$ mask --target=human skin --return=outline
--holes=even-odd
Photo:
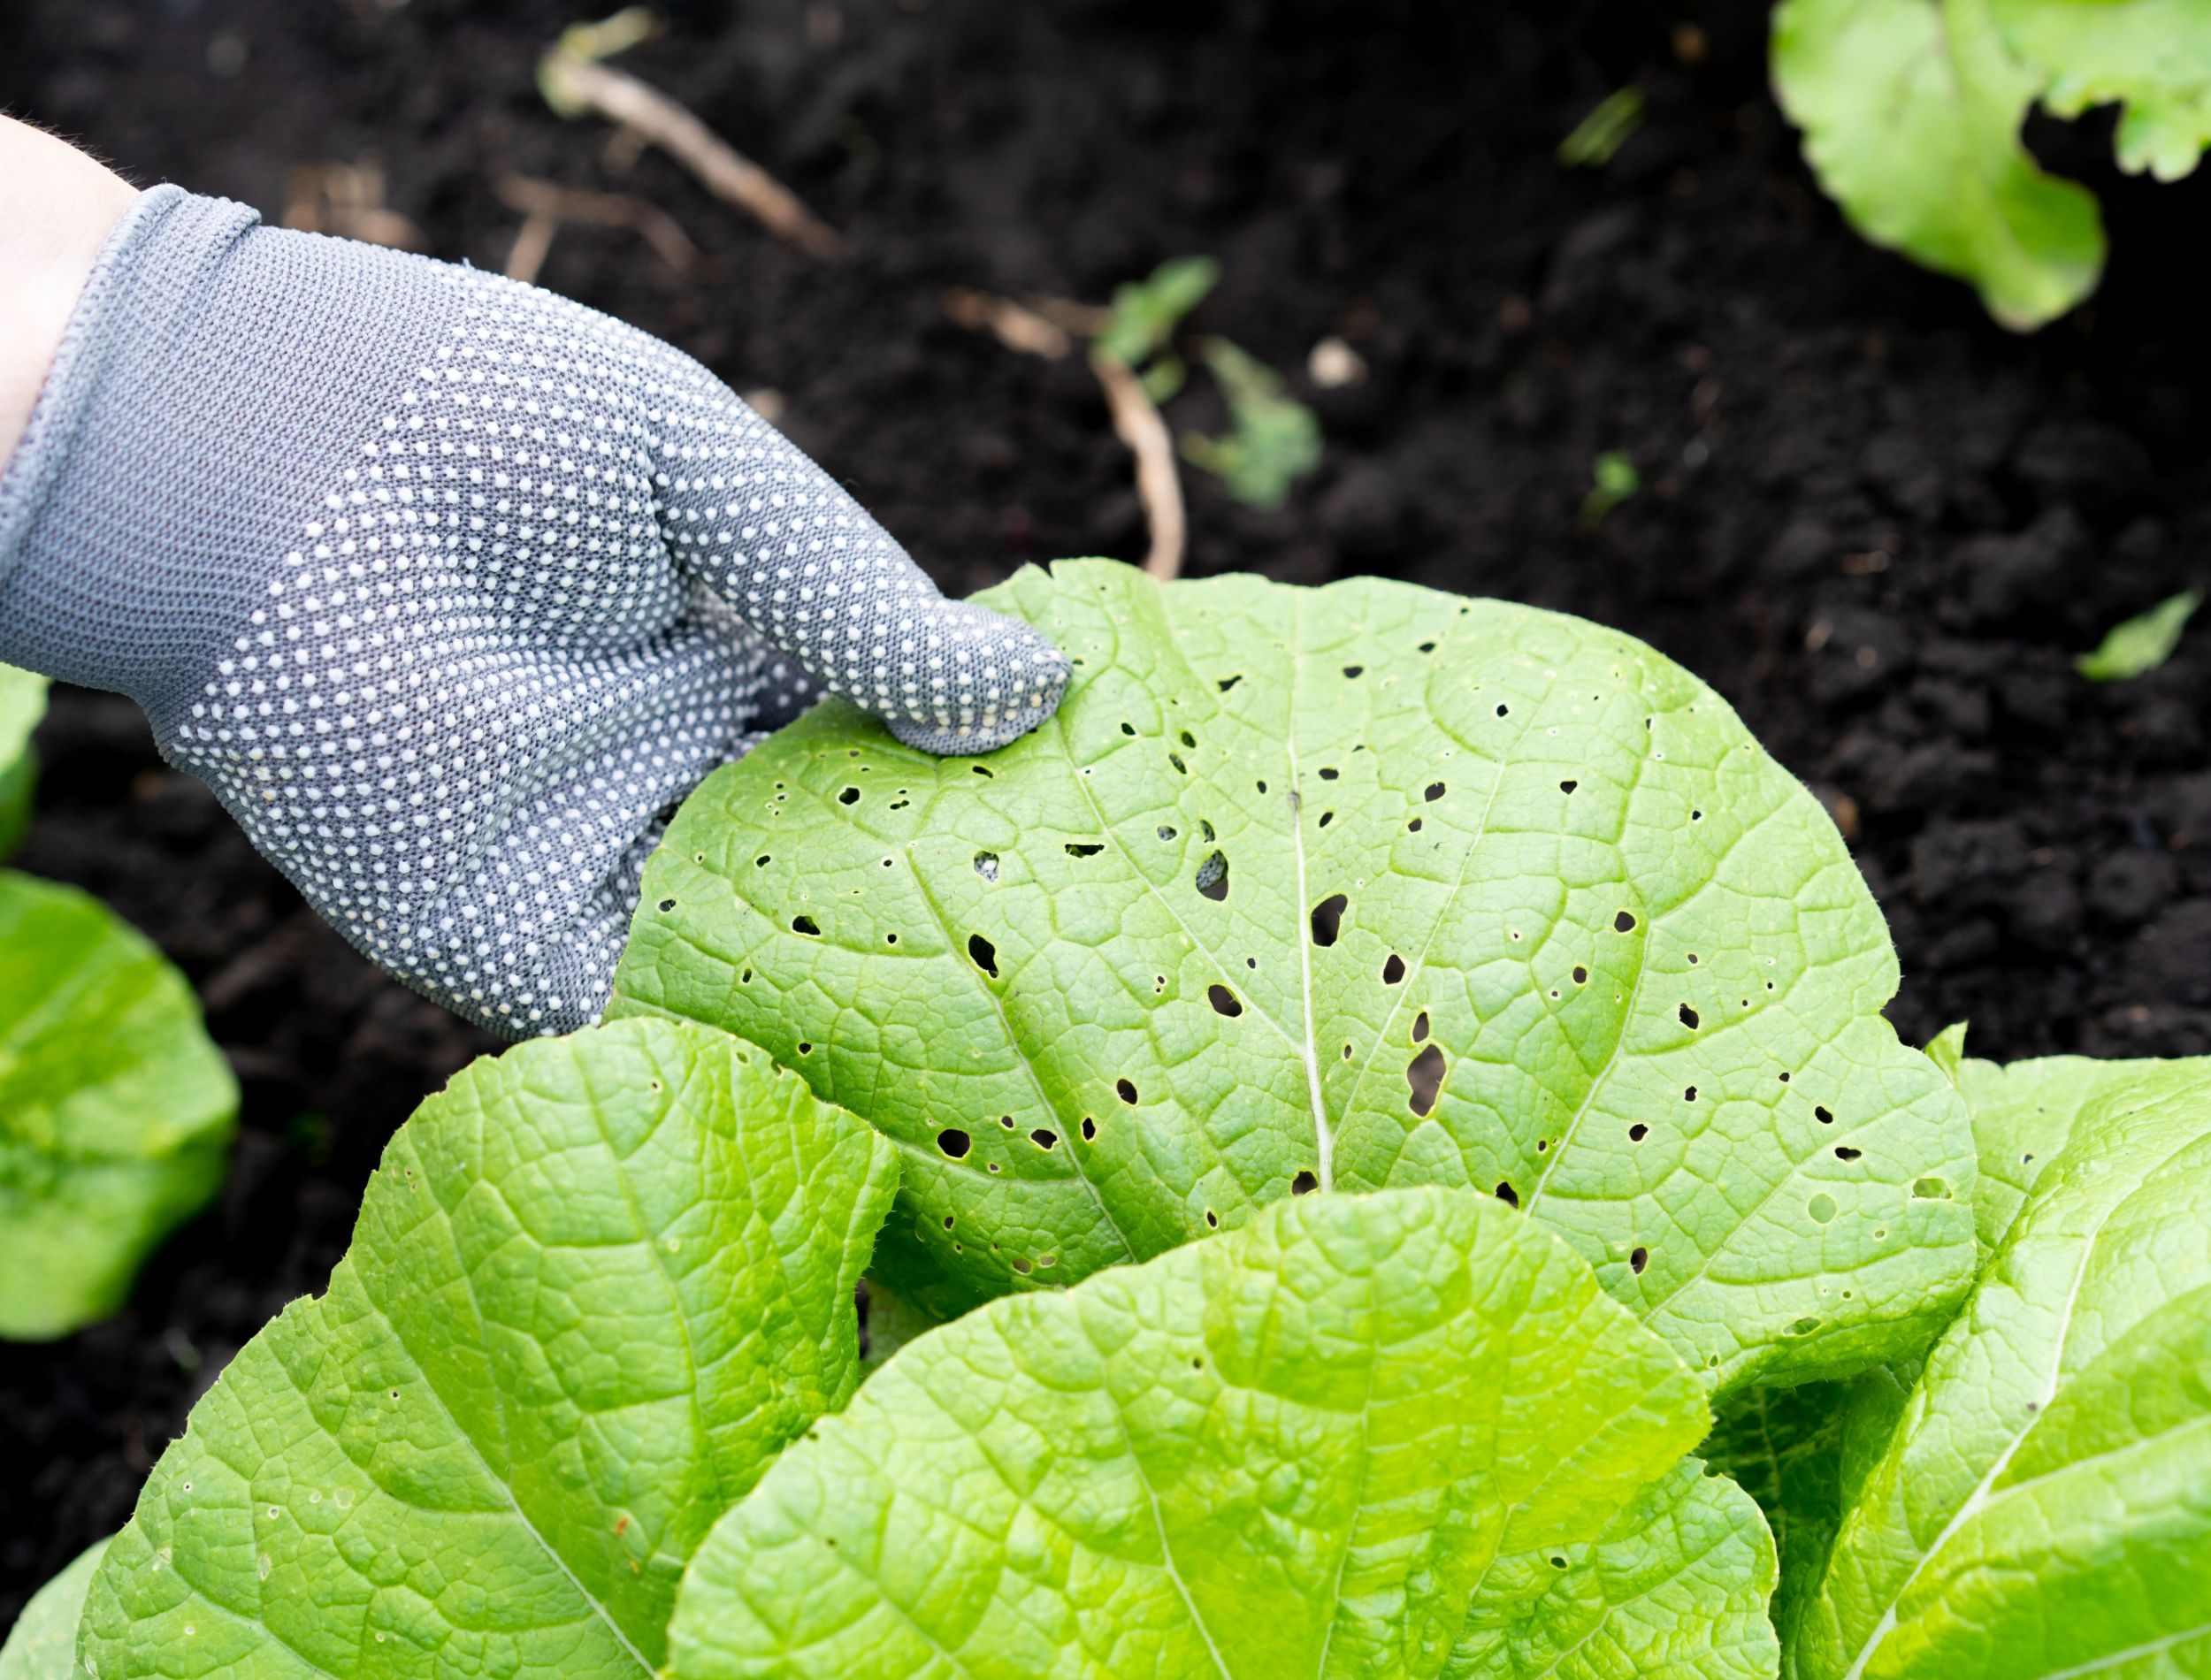
[[[137,194],[130,185],[83,152],[27,124],[0,115],[0,313],[8,324],[0,336],[0,467],[4,467],[24,433],[65,328],[100,248]]]

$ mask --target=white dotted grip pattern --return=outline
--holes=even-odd
[[[350,941],[402,980],[471,1019],[513,1035],[565,1031],[596,1017],[624,939],[641,868],[674,804],[704,774],[830,689],[883,715],[903,741],[939,752],[987,752],[1048,716],[1068,674],[1065,656],[1026,626],[942,596],[895,542],[831,480],[697,363],[646,334],[548,293],[471,270],[252,225],[251,212],[162,187],[147,195],[103,256],[29,435],[0,488],[0,655],[133,693],[146,704],[166,756],[210,783],[257,844]],[[182,434],[204,410],[234,431],[227,448],[180,443],[170,477],[137,439]],[[169,505],[136,522],[103,502],[147,496]],[[135,591],[128,570],[153,553],[159,586]],[[276,378],[265,425],[256,424],[256,387]],[[103,541],[119,530],[132,548],[111,560]],[[88,488],[110,450],[132,454]]]

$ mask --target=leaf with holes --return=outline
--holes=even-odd
[[[1691,1457],[1626,1507],[1594,1542],[1502,1560],[1485,1577],[1444,1680],[1767,1680],[1778,1672],[1779,1651],[1765,1608],[1776,1579],[1774,1543],[1756,1505],[1743,1490]]]
[[[88,1548],[33,1596],[0,1649],[0,1680],[73,1680],[82,1673],[75,1662],[76,1636],[80,1614],[92,1576],[110,1541],[103,1539]]]
[[[1883,921],[1830,821],[1707,687],[1630,638],[1561,615],[1364,579],[1312,592],[1240,577],[1163,587],[1121,566],[1086,561],[1023,572],[988,599],[1052,634],[1076,662],[1056,719],[989,759],[933,759],[838,702],[822,706],[701,786],[652,862],[614,1006],[707,1019],[762,1044],[903,1149],[905,1203],[885,1233],[887,1277],[939,1317],[1010,1287],[1072,1280],[1246,1218],[1283,1194],[1442,1182],[1494,1192],[1565,1234],[1613,1291],[1721,1385],[1862,1365],[1932,1336],[1970,1274],[1971,1142],[1956,1094],[1878,1015],[1898,978]]]
[[[123,1304],[142,1263],[164,1236],[207,1203],[219,1187],[234,1127],[239,1093],[226,1060],[208,1037],[188,983],[143,937],[86,894],[10,871],[0,871],[0,1337],[22,1340],[56,1338],[110,1315]]]
[[[1709,1420],[1697,1379],[1664,1344],[1610,1300],[1565,1245],[1477,1194],[1427,1189],[1277,1204],[1236,1233],[1098,1276],[1072,1291],[1004,1299],[908,1345],[868,1383],[850,1409],[794,1446],[708,1539],[686,1576],[669,1638],[672,1680],[1051,1675],[1060,1680],[1305,1676],[1381,1680],[1438,1673],[1486,1565],[1496,1554],[1582,1544],[1692,1446]]]
[[[653,1676],[680,1574],[696,1542],[791,1437],[851,1396],[858,1378],[853,1290],[896,1176],[891,1148],[750,1048],[692,1027],[634,1022],[521,1047],[469,1067],[394,1137],[367,1192],[352,1246],[322,1298],[296,1302],[233,1359],[159,1463],[96,1577],[83,1621],[82,1653],[101,1679],[218,1672],[233,1676],[497,1674],[516,1680]]]
[[[1828,1556],[1794,1629],[1794,1669],[1802,1680],[1950,1675],[2191,1675],[2211,1672],[2211,1061],[2092,1063],[2061,1058],[2001,1067],[1966,1061],[1960,1071],[1989,1172],[2015,1167],[2016,1203],[1984,1204],[1996,1241],[1963,1310],[1930,1355],[1878,1460],[1862,1477],[1846,1470],[1840,1518]]]

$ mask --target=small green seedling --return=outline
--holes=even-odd
[[[2192,172],[2211,137],[2211,6],[2200,0],[1783,0],[1774,13],[1771,70],[1779,101],[1803,134],[1806,156],[1825,190],[1867,239],[1976,286],[1991,316],[2013,330],[2033,330],[2075,307],[2096,287],[2106,248],[2097,200],[2083,187],[2044,172],[2021,141],[2022,124],[2034,103],[2066,118],[2098,105],[2123,104],[2115,142],[2120,167],[2170,182]]]
[[[1560,143],[1556,153],[1560,163],[1568,167],[1602,168],[1610,162],[1627,139],[1642,125],[1647,103],[1641,89],[1631,85],[1605,96]]]
[[[1641,488],[1641,478],[1631,458],[1621,451],[1605,451],[1594,457],[1592,464],[1592,485],[1582,500],[1576,523],[1584,530],[1594,529],[1618,506],[1639,493]]]
[[[2138,677],[2162,666],[2176,650],[2185,628],[2202,602],[2201,592],[2192,590],[2168,598],[2151,609],[2115,626],[2092,652],[2077,656],[2073,663],[2080,675],[2094,682],[2123,681]]]
[[[1226,340],[1215,337],[1205,340],[1204,355],[1228,404],[1233,430],[1220,439],[1187,432],[1179,439],[1182,456],[1193,465],[1221,477],[1233,496],[1250,506],[1267,511],[1282,506],[1296,481],[1317,465],[1321,454],[1320,426],[1312,411],[1291,397],[1283,377]]]
[[[1174,258],[1160,264],[1146,280],[1124,283],[1115,288],[1106,325],[1095,340],[1096,347],[1116,357],[1138,376],[1145,392],[1155,405],[1167,401],[1181,390],[1186,379],[1187,367],[1173,347],[1173,338],[1183,320],[1213,288],[1220,276],[1219,263],[1206,256]]]

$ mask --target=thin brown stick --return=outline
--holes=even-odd
[[[671,216],[646,201],[630,195],[594,192],[511,173],[494,181],[494,191],[509,207],[525,213],[505,270],[510,279],[534,280],[558,227],[568,221],[638,233],[677,274],[691,278],[705,265],[701,254]]]
[[[1117,435],[1136,457],[1137,490],[1145,512],[1151,543],[1144,569],[1152,577],[1170,581],[1180,575],[1186,545],[1186,516],[1172,438],[1160,413],[1133,371],[1119,357],[1094,345],[1090,356],[1090,365],[1105,393]]]
[[[989,330],[1006,348],[1054,361],[1063,359],[1072,351],[1074,342],[1067,332],[1039,314],[1002,296],[955,286],[943,293],[942,302],[945,314],[955,324],[971,330]]]
[[[544,65],[544,78],[563,104],[592,111],[650,140],[691,170],[712,192],[759,220],[776,234],[812,255],[827,258],[842,254],[842,238],[763,169],[737,151],[677,100],[626,73],[599,62],[555,51]]]

